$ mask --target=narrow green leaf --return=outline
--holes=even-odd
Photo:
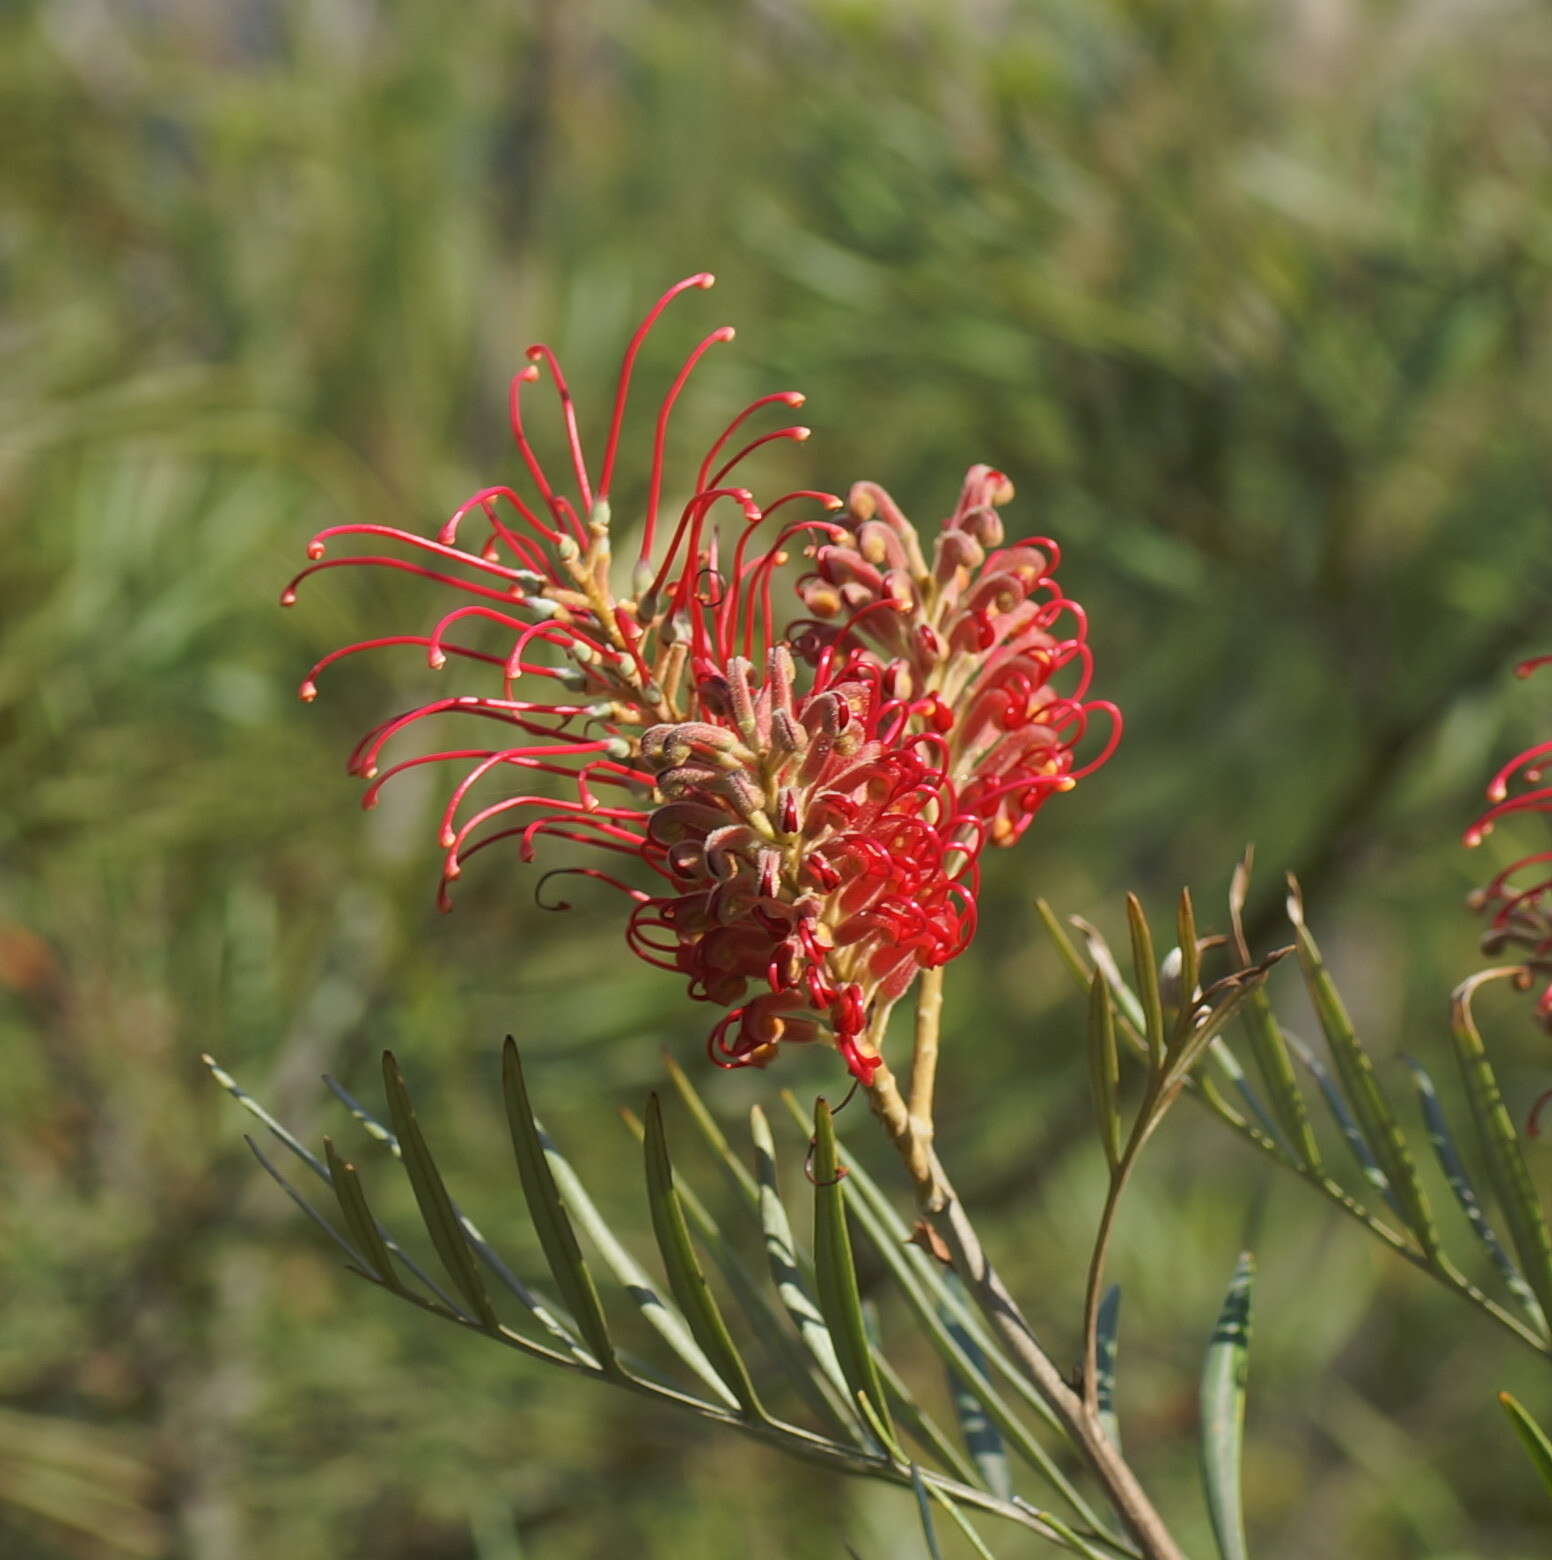
[[[875,1362],[894,1416],[903,1429],[949,1473],[972,1488],[989,1488],[977,1467],[945,1434],[932,1418],[923,1410],[908,1386],[883,1353],[875,1347]]]
[[[1471,1227],[1504,1280],[1506,1287],[1534,1324],[1544,1333],[1547,1329],[1546,1318],[1535,1295],[1504,1248],[1487,1218],[1452,1134],[1434,1084],[1427,1070],[1413,1058],[1403,1057],[1414,1077],[1426,1128],[1439,1165]]]
[[[1179,956],[1177,1037],[1182,1040],[1189,1032],[1189,1020],[1194,1008],[1194,1000],[1200,984],[1200,954],[1194,908],[1189,889],[1182,887],[1177,908],[1177,945]]]
[[[814,1168],[815,1192],[815,1257],[819,1305],[833,1339],[841,1368],[853,1396],[866,1405],[880,1424],[885,1441],[894,1451],[886,1401],[867,1336],[846,1219],[844,1194],[830,1109],[822,1098],[816,1101]]]
[[[552,1306],[519,1278],[471,1221],[454,1202],[452,1206],[459,1223],[480,1261],[522,1304],[532,1317],[554,1338],[563,1343],[574,1356],[588,1365],[596,1363],[586,1352],[571,1328],[560,1320]],[[403,1150],[396,1135],[373,1116],[332,1076],[324,1074],[324,1082],[373,1140],[402,1162]],[[389,1250],[425,1282],[425,1276],[390,1239]]]
[[[1026,1425],[1006,1404],[976,1361],[961,1346],[940,1317],[951,1316],[960,1332],[972,1339],[985,1358],[1052,1430],[1058,1429],[1054,1415],[1022,1372],[999,1350],[979,1318],[931,1257],[908,1239],[909,1233],[880,1189],[860,1164],[852,1163],[846,1179],[856,1198],[847,1203],[862,1231],[888,1269],[909,1309],[948,1368],[965,1378],[1013,1449],[1054,1488],[1095,1532],[1105,1530],[1099,1518]],[[798,1125],[807,1126],[802,1108],[788,1090],[782,1096]]]
[[[993,1555],[953,1498],[936,1484],[930,1484],[926,1487],[959,1528],[981,1560],[994,1560]]]
[[[979,1346],[1006,1381],[1013,1385],[1051,1430],[1059,1430],[1059,1422],[1034,1387],[1001,1350],[975,1308],[948,1286],[945,1268],[913,1241],[912,1234],[887,1197],[862,1164],[854,1160],[848,1167],[849,1198],[855,1192],[855,1202],[847,1205],[888,1266],[888,1252],[900,1258],[900,1268],[890,1268],[899,1278],[903,1291],[908,1282],[916,1287],[916,1294],[929,1296],[932,1303],[925,1306],[926,1316],[934,1315],[933,1306],[946,1307]],[[780,1096],[795,1124],[806,1133],[809,1129],[809,1116],[790,1090],[782,1090]]]
[[[1120,1026],[1135,1043],[1135,1050],[1146,1056],[1147,1049],[1144,1033],[1146,1022],[1141,1002],[1124,979],[1108,944],[1097,928],[1080,916],[1073,915],[1069,921],[1082,935],[1086,952],[1091,962],[1091,973],[1084,976],[1079,989],[1087,995],[1093,971],[1102,974],[1108,987]]]
[[[274,1137],[332,1190],[332,1182],[327,1166],[302,1144],[240,1087],[207,1056],[203,1058],[217,1081],[254,1116],[265,1124]],[[340,1236],[323,1216],[296,1191],[251,1138],[244,1139],[263,1169],[307,1216],[347,1252],[364,1276],[371,1278],[371,1269],[363,1254]],[[441,1305],[445,1313],[460,1319],[466,1316],[463,1310],[432,1277],[379,1226],[385,1245],[406,1271],[413,1275]],[[407,1290],[398,1290],[403,1296],[420,1304],[420,1297]]]
[[[1035,900],[1035,908],[1046,930],[1064,963],[1080,987],[1087,989],[1091,976],[1091,970],[1079,954],[1051,906],[1042,898]]]
[[[761,1338],[784,1355],[782,1371],[815,1400],[813,1406],[846,1436],[869,1438],[852,1404],[828,1334],[812,1298],[813,1260],[792,1240],[775,1173],[774,1146],[770,1144],[770,1191],[751,1174],[733,1149],[690,1078],[667,1051],[662,1052],[664,1065],[693,1122],[735,1191],[759,1218],[767,1250],[767,1258],[781,1304],[788,1312],[807,1351],[807,1357],[783,1327],[774,1324],[775,1314],[758,1290],[770,1320],[758,1324],[745,1295],[738,1269],[722,1259],[716,1242],[710,1248]],[[681,1198],[692,1221],[696,1219],[696,1200],[681,1186]],[[778,1250],[785,1250],[785,1260],[778,1260]],[[765,1140],[770,1143],[769,1127],[765,1126]],[[757,1145],[757,1164],[762,1158]]]
[[[1540,1479],[1548,1494],[1552,1496],[1552,1443],[1535,1420],[1513,1395],[1507,1392],[1499,1392],[1498,1399],[1517,1435],[1525,1448]]]
[[[1346,1010],[1304,920],[1302,903],[1296,884],[1290,879],[1288,914],[1294,928],[1299,961],[1309,993],[1358,1124],[1395,1195],[1398,1212],[1431,1262],[1439,1259],[1439,1239],[1431,1211],[1403,1133],[1381,1089],[1370,1058],[1355,1033]]]
[[[1305,1102],[1299,1087],[1288,1047],[1265,990],[1259,988],[1250,994],[1243,1011],[1244,1023],[1257,1069],[1265,1087],[1283,1137],[1306,1168],[1317,1174],[1322,1173],[1322,1161]]]
[[[774,1141],[765,1115],[758,1105],[751,1109],[750,1119],[756,1159],[757,1203],[769,1269],[779,1298],[823,1376],[831,1386],[839,1402],[845,1404],[847,1417],[856,1420],[850,1401],[850,1390],[837,1357],[833,1339],[803,1279],[798,1253],[780,1191]]]
[[[1166,1040],[1162,1001],[1152,935],[1141,905],[1135,894],[1127,895],[1127,909],[1137,993],[1141,1003],[1150,1065],[1155,1072],[1163,1068]]]
[[[690,1079],[671,1054],[665,1050],[661,1054],[665,1070],[700,1133],[718,1158],[738,1189],[752,1206],[757,1203],[759,1191],[754,1178],[734,1153],[724,1134]]]
[[[352,1264],[364,1271],[370,1267],[363,1253],[347,1239],[305,1198],[291,1184],[270,1161],[251,1136],[244,1134],[244,1141],[261,1167],[296,1206],[344,1252]]]
[[[910,1475],[927,1552],[931,1560],[944,1560],[938,1542],[933,1519],[931,1502],[917,1465],[913,1461],[910,1466]]]
[[[297,1157],[307,1164],[323,1180],[328,1181],[328,1174],[323,1164],[224,1069],[210,1053],[203,1053],[200,1059],[210,1072],[214,1081],[262,1124]]]
[[[1311,1075],[1343,1139],[1365,1179],[1377,1190],[1392,1209],[1400,1215],[1400,1208],[1389,1181],[1372,1152],[1369,1145],[1328,1070],[1311,1049],[1290,1032],[1284,1036],[1291,1053]]]
[[[1105,1434],[1117,1451],[1121,1451],[1121,1436],[1115,1406],[1116,1375],[1118,1350],[1118,1327],[1121,1293],[1119,1285],[1112,1284],[1105,1291],[1098,1310],[1096,1333],[1096,1387],[1098,1415]]]
[[[1117,1099],[1119,1072],[1114,1019],[1108,989],[1102,974],[1096,971],[1090,985],[1087,1039],[1091,1088],[1096,1121],[1107,1161],[1113,1172],[1119,1164],[1121,1153],[1121,1127]]]
[[[1314,1173],[1321,1174],[1321,1156],[1286,1044],[1264,988],[1258,988],[1249,999],[1244,1017],[1255,1061],[1285,1136],[1302,1164]],[[1249,847],[1233,872],[1229,894],[1229,909],[1232,943],[1241,965],[1248,966],[1253,962],[1245,932],[1243,916],[1254,858],[1253,848]]]
[[[1243,1066],[1220,1034],[1213,1037],[1208,1048],[1208,1054],[1213,1064],[1223,1073],[1248,1108],[1263,1133],[1285,1155],[1288,1151],[1280,1129],[1251,1087]]]
[[[1241,1462],[1254,1260],[1247,1251],[1238,1260],[1207,1352],[1201,1379],[1202,1465],[1207,1505],[1221,1560],[1248,1560],[1241,1492]]]
[[[365,1259],[365,1264],[388,1289],[401,1289],[391,1258],[376,1221],[371,1213],[354,1166],[340,1159],[330,1138],[323,1139],[330,1177],[343,1218],[353,1240]]]
[[[676,1175],[675,1192],[700,1249],[709,1255],[726,1284],[778,1379],[791,1383],[815,1414],[843,1439],[859,1445],[858,1423],[847,1402],[844,1381],[837,1390],[786,1326],[780,1310],[722,1232],[720,1226],[690,1185]],[[620,1115],[640,1146],[645,1144],[645,1125],[634,1113],[625,1108]]]
[[[469,1244],[417,1122],[411,1100],[391,1051],[383,1053],[383,1072],[391,1119],[403,1153],[403,1163],[427,1230],[445,1270],[477,1319],[489,1330],[500,1326],[488,1296]]]
[[[764,1415],[745,1364],[724,1321],[693,1246],[676,1189],[657,1094],[649,1095],[646,1109],[644,1155],[649,1204],[653,1228],[670,1287],[699,1346],[747,1415],[758,1419]]]
[[[583,1338],[602,1369],[615,1373],[619,1368],[603,1309],[568,1215],[548,1165],[526,1087],[519,1052],[512,1037],[508,1036],[503,1049],[502,1068],[503,1099],[515,1158],[526,1205],[554,1281]]]
[[[1481,977],[1463,983],[1452,996],[1452,1036],[1469,1103],[1490,1176],[1525,1277],[1548,1319],[1552,1319],[1552,1243],[1543,1208],[1532,1184],[1515,1127],[1502,1098],[1498,1082],[1470,1008],[1471,997]]]
[[[559,1196],[574,1225],[592,1243],[617,1282],[678,1358],[731,1410],[740,1406],[696,1341],[687,1324],[676,1308],[660,1295],[649,1276],[621,1242],[597,1208],[573,1168],[545,1132],[537,1118],[534,1124]]]
[[[1037,1518],[1051,1530],[1047,1537],[1052,1537],[1063,1547],[1089,1560],[1113,1560],[1117,1551],[1130,1555],[1137,1553],[1130,1545],[1113,1538],[1106,1538],[1107,1548],[1101,1549],[1049,1512],[1041,1510],[1022,1498],[1015,1495],[1013,1503],[1027,1513]]]

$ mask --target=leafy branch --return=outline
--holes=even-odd
[[[556,1368],[640,1395],[818,1466],[914,1490],[924,1512],[945,1511],[983,1555],[991,1553],[969,1524],[969,1513],[1002,1518],[1073,1554],[1104,1560],[1136,1555],[1067,1479],[1045,1441],[1052,1417],[1011,1359],[920,1249],[902,1244],[906,1233],[880,1192],[854,1166],[844,1175],[828,1106],[818,1101],[812,1118],[814,1249],[799,1248],[779,1185],[774,1136],[758,1108],[750,1117],[753,1174],[737,1156],[682,1072],[672,1069],[673,1086],[751,1215],[767,1256],[768,1283],[759,1281],[672,1159],[661,1104],[652,1097],[642,1120],[626,1119],[643,1147],[648,1210],[667,1289],[653,1280],[602,1216],[576,1173],[533,1115],[517,1047],[509,1040],[503,1055],[503,1094],[519,1182],[557,1298],[547,1297],[515,1271],[454,1202],[418,1122],[409,1092],[391,1053],[383,1057],[389,1125],[377,1120],[335,1082],[329,1086],[374,1141],[404,1167],[435,1262],[423,1262],[374,1213],[359,1169],[326,1139],[321,1156],[313,1153],[208,1057],[213,1076],[333,1195],[332,1215],[315,1206],[250,1138],[260,1164],[345,1254],[350,1271],[415,1306]],[[938,1426],[871,1335],[851,1253],[854,1226],[877,1252],[955,1385],[958,1437]],[[604,1297],[582,1248],[585,1241],[670,1356],[666,1365],[632,1358],[617,1346]],[[775,1370],[766,1370],[740,1347],[702,1256],[721,1277],[744,1325],[771,1351]],[[761,1381],[790,1382],[813,1413],[815,1428],[794,1423],[773,1411]],[[1003,1448],[1011,1448],[1064,1514],[1014,1492]],[[1044,1422],[1037,1431],[1025,1415],[1031,1407]],[[501,1315],[515,1304],[519,1326]]]
[[[1468,1274],[1469,1255],[1448,1251],[1418,1169],[1418,1159],[1306,922],[1298,884],[1290,879],[1286,905],[1302,980],[1327,1047],[1330,1065],[1280,1022],[1260,985],[1247,991],[1239,1009],[1251,1067],[1247,1070],[1221,1033],[1210,1038],[1206,1054],[1212,1066],[1186,1079],[1182,1088],[1266,1157],[1293,1173],[1384,1244],[1539,1354],[1552,1354],[1552,1234],[1526,1167],[1523,1149],[1473,1014],[1473,998],[1484,983],[1523,975],[1515,968],[1487,971],[1461,984],[1451,999],[1450,1043],[1461,1077],[1465,1113],[1471,1121],[1474,1157],[1485,1167],[1494,1202],[1511,1238],[1500,1240],[1433,1078],[1420,1061],[1407,1058],[1430,1151],[1470,1230],[1504,1299],[1496,1299]],[[1101,980],[1130,1051],[1153,1068],[1159,1044],[1155,1008],[1160,1000],[1140,973],[1136,991],[1124,981],[1105,939],[1084,921],[1072,919],[1086,946],[1082,953],[1043,900],[1036,906],[1068,969],[1089,995]],[[1356,1195],[1331,1172],[1298,1078],[1301,1070],[1310,1078],[1365,1191]],[[1241,963],[1250,963],[1242,919],[1252,861],[1248,853],[1233,876],[1229,899],[1230,944]],[[1219,1084],[1225,1082],[1245,1107],[1243,1112],[1227,1099]]]

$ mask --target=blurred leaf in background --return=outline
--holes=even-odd
[[[1454,848],[1480,777],[1539,728],[1510,662],[1546,645],[1552,356],[1552,28],[1532,5],[1122,0],[941,7],[921,0],[474,0],[459,9],[359,0],[20,0],[0,13],[0,795],[0,1111],[7,1171],[0,1385],[10,1425],[47,1422],[133,1516],[72,1525],[0,1446],[0,1548],[25,1560],[127,1555],[436,1557],[810,1554],[816,1529],[871,1555],[918,1544],[910,1494],[851,1489],[760,1452],[621,1411],[363,1294],[253,1168],[196,1057],[214,1049],[299,1128],[323,1108],[317,1073],[367,1077],[384,1043],[404,1054],[461,1187],[505,1159],[495,1042],[514,1026],[570,1143],[617,1170],[622,1209],[638,1172],[611,1108],[659,1079],[658,1043],[693,1062],[701,1033],[674,982],[626,967],[606,908],[545,915],[516,864],[469,873],[453,917],[435,916],[432,790],[409,787],[363,821],[340,767],[350,738],[430,677],[413,652],[343,668],[310,710],[289,695],[318,653],[428,609],[394,582],[334,575],[285,616],[272,605],[311,531],[349,517],[425,527],[517,464],[504,432],[504,380],[539,335],[563,349],[585,418],[598,415],[622,327],[673,278],[704,267],[723,277],[701,312],[741,331],[683,408],[686,448],[741,391],[804,388],[815,439],[772,458],[805,484],[877,478],[929,526],[973,459],[1011,472],[1027,528],[1061,540],[1068,584],[1090,613],[1100,689],[1128,712],[1122,754],[992,868],[980,942],[951,982],[939,1140],[971,1205],[1006,1216],[1004,1267],[1052,1282],[1051,1316],[1077,1303],[1035,1253],[1078,1249],[1102,1194],[1103,1166],[1073,1125],[1086,1115],[1081,1010],[1033,927],[1032,895],[1081,911],[1194,883],[1206,904],[1254,837],[1268,896],[1247,911],[1254,946],[1274,933],[1279,869],[1297,869],[1350,1003],[1392,1079],[1401,1036],[1434,1065],[1445,1054],[1444,993],[1476,958],[1462,897],[1483,866]],[[1255,1426],[1244,1465],[1247,1523],[1265,1560],[1313,1554],[1530,1556],[1544,1549],[1542,1494],[1500,1444],[1488,1386],[1507,1385],[1545,1423],[1552,1395],[1502,1343],[1279,1184],[1260,1210]],[[1213,1313],[1260,1174],[1231,1139],[1173,1127],[1120,1226],[1113,1269],[1127,1296],[1126,1432],[1147,1479],[1201,1547],[1192,1421],[1200,1318]],[[1506,1018],[1492,1036],[1512,1109],[1545,1085],[1544,1041]],[[511,1206],[497,1199],[476,1216],[543,1260]],[[706,1083],[730,1113],[762,1095],[763,1079]],[[680,344],[665,332],[641,364],[661,384]],[[782,1068],[800,1091],[830,1077],[820,1056]]]

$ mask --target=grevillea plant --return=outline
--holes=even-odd
[[[1088,1005],[1073,1061],[1087,1058],[1097,1145],[1108,1173],[1073,1335],[1053,1354],[1058,1318],[1032,1326],[992,1263],[935,1147],[932,1119],[946,968],[974,939],[982,854],[1017,842],[1043,807],[1110,759],[1121,730],[1115,706],[1091,697],[1086,617],[1058,584],[1055,542],[1007,534],[1014,487],[1002,472],[976,464],[930,543],[877,482],[761,498],[741,477],[756,450],[809,436],[805,426],[759,427],[802,403],[795,391],[761,396],[730,418],[692,471],[669,472],[670,421],[697,362],[734,333],[718,328],[693,345],[651,416],[640,509],[617,515],[610,498],[628,448],[633,375],[643,342],[671,301],[712,284],[698,274],[668,290],[627,343],[596,464],[558,358],[538,345],[510,386],[510,421],[527,486],[483,488],[430,535],[359,521],[321,531],[283,601],[319,571],[355,565],[418,575],[435,594],[425,629],[344,645],[307,673],[304,700],[333,662],[362,651],[410,646],[457,685],[371,729],[350,755],[369,807],[396,775],[432,763],[455,771],[440,817],[441,905],[471,858],[504,845],[526,862],[558,849],[544,876],[579,875],[623,896],[626,945],[716,1011],[704,1047],[718,1067],[766,1067],[786,1044],[829,1045],[899,1155],[915,1206],[909,1218],[840,1146],[827,1102],[787,1103],[806,1137],[815,1237],[807,1250],[794,1237],[766,1111],[751,1112],[751,1162],[735,1150],[675,1057],[666,1071],[769,1263],[767,1285],[673,1164],[656,1096],[634,1129],[666,1289],[635,1260],[535,1117],[516,1044],[503,1054],[503,1095],[521,1187],[555,1292],[546,1296],[452,1202],[393,1057],[385,1057],[386,1125],[332,1084],[359,1124],[406,1169],[441,1276],[372,1213],[359,1170],[329,1144],[316,1156],[213,1064],[216,1076],[331,1193],[334,1217],[288,1189],[370,1282],[553,1367],[601,1379],[823,1467],[912,1489],[932,1556],[942,1515],[988,1556],[970,1515],[995,1516],[1075,1555],[1176,1560],[1185,1552],[1122,1454],[1115,1401],[1119,1293],[1104,1280],[1119,1205],[1144,1150],[1176,1100],[1186,1097],[1542,1359],[1552,1356],[1552,1237],[1471,1007],[1483,979],[1551,973],[1549,853],[1527,855],[1482,890],[1490,950],[1518,949],[1526,964],[1473,977],[1456,990],[1451,1033],[1470,1137],[1420,1061],[1408,1060],[1434,1172],[1414,1147],[1333,983],[1290,880],[1291,946],[1258,957],[1244,933],[1250,856],[1233,875],[1225,937],[1200,933],[1190,893],[1178,900],[1174,946],[1161,960],[1140,902],[1127,901],[1128,975],[1097,927],[1041,912]],[[1248,1554],[1238,1480],[1254,1263],[1238,1260],[1205,1354],[1201,1396],[1203,1488],[1222,1560]],[[949,1370],[958,1434],[939,1427],[863,1313],[852,1240],[866,1240],[902,1309]],[[1470,840],[1511,814],[1548,810],[1540,745],[1504,768]],[[622,1353],[583,1241],[660,1338],[668,1367]],[[1272,966],[1292,952],[1326,1045],[1322,1055],[1283,1027],[1265,989]],[[524,393],[547,377],[567,456],[563,476],[545,471],[529,437]],[[708,1255],[775,1369],[746,1358],[701,1264]],[[916,987],[907,1085],[885,1051],[891,1010]],[[480,745],[403,749],[432,719],[487,734]],[[1434,1209],[1444,1186],[1474,1243],[1454,1251]],[[1298,1077],[1304,1071],[1331,1118],[1334,1164]],[[331,556],[347,537],[389,550]]]

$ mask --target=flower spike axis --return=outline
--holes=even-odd
[[[920,972],[952,960],[974,936],[981,850],[1017,839],[1044,801],[1108,759],[1120,730],[1114,706],[1084,699],[1091,669],[1082,612],[1053,585],[1057,548],[1041,538],[1004,547],[998,509],[1013,497],[1005,476],[973,467],[929,567],[914,529],[881,487],[859,482],[848,500],[805,488],[761,505],[735,473],[760,448],[809,438],[808,427],[745,428],[760,412],[803,404],[793,390],[761,395],[728,421],[699,462],[691,494],[671,524],[662,515],[668,427],[676,404],[704,354],[733,337],[731,326],[709,332],[690,350],[655,410],[639,551],[624,596],[613,585],[611,500],[638,353],[670,302],[713,281],[702,272],[669,288],[630,337],[622,358],[596,483],[584,450],[574,398],[555,352],[538,343],[508,389],[511,431],[536,501],[507,486],[486,487],[463,503],[433,537],[365,522],[320,531],[282,601],[318,571],[356,565],[407,571],[461,596],[425,634],[396,634],[344,646],[319,660],[299,690],[310,701],[322,671],[356,652],[416,645],[432,669],[467,663],[494,669],[494,690],[435,699],[381,722],[359,741],[348,762],[373,806],[388,780],[428,763],[464,766],[441,814],[442,908],[469,858],[507,840],[527,862],[546,838],[610,853],[619,870],[577,865],[551,869],[605,883],[630,899],[626,943],[641,960],[686,977],[690,997],[727,1009],[707,1038],[709,1056],[721,1066],[765,1065],[784,1042],[828,1041],[860,1081],[872,1083],[882,1018]],[[458,713],[511,729],[488,744],[414,754],[380,768],[387,747],[428,718]],[[528,439],[523,391],[547,375],[557,398],[570,471],[554,482]],[[773,599],[776,577],[797,547],[816,563],[798,588],[813,617],[780,631]],[[471,793],[517,773],[564,779],[561,791],[508,789],[479,804]],[[1079,768],[1073,755],[1096,711],[1110,717],[1109,741]],[[333,539],[357,535],[408,551],[327,557]],[[1060,695],[1051,680],[1072,665],[1078,686]]]

